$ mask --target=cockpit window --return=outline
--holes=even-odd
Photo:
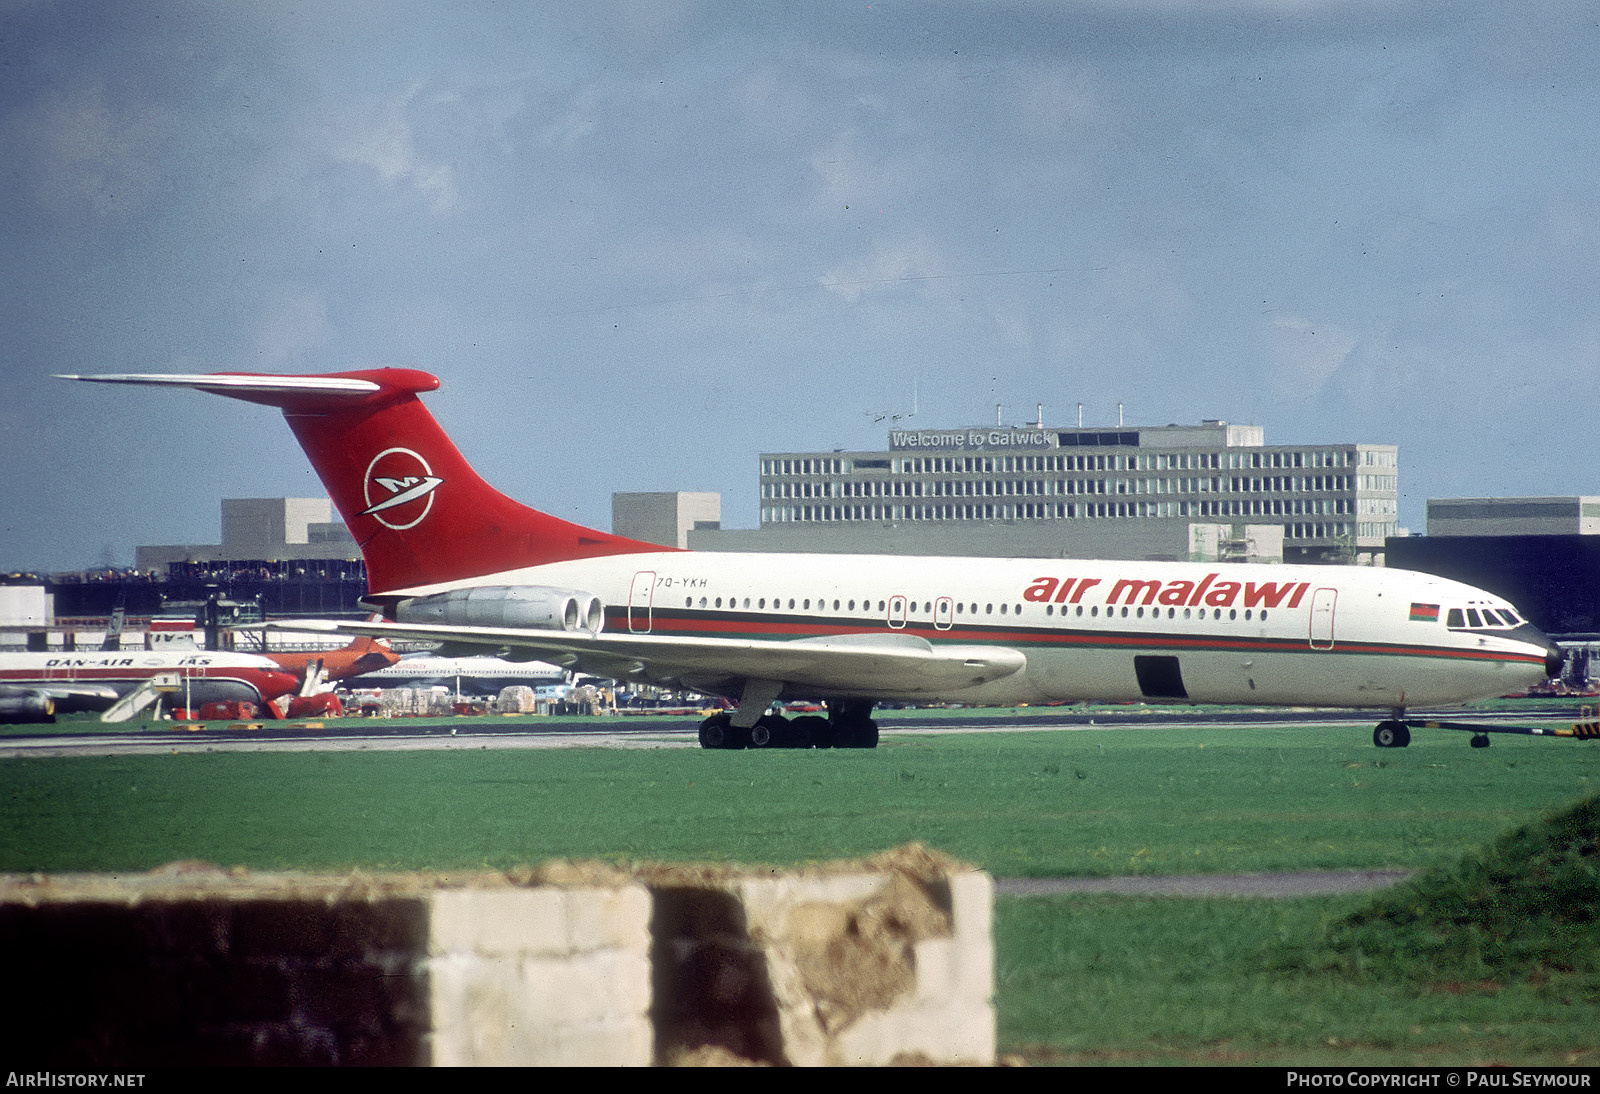
[[[1448,629],[1476,630],[1487,629],[1502,630],[1522,625],[1523,621],[1513,610],[1490,608],[1485,606],[1476,608],[1450,608],[1446,615],[1446,624]]]

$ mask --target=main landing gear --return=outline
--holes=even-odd
[[[878,727],[870,717],[871,701],[849,700],[828,702],[829,717],[810,715],[790,719],[776,714],[766,713],[747,729],[734,726],[731,713],[720,712],[705,719],[699,727],[700,745],[707,749],[782,748],[875,748],[878,743]]]

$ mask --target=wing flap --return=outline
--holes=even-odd
[[[443,642],[455,648],[474,646],[486,652],[503,649],[614,678],[677,679],[722,687],[748,679],[777,680],[792,688],[814,688],[831,693],[856,692],[901,697],[933,696],[1006,677],[1026,667],[1026,655],[1011,647],[975,645],[935,645],[915,636],[850,634],[783,641],[557,631],[451,625],[340,621],[324,623],[317,627],[336,633]],[[280,629],[309,630],[304,621]]]

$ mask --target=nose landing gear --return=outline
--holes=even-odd
[[[1373,734],[1374,746],[1381,748],[1404,748],[1410,744],[1410,728],[1397,718],[1378,723]]]

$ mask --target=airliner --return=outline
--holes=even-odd
[[[533,687],[563,684],[568,673],[556,666],[540,662],[512,662],[501,658],[481,654],[467,657],[407,656],[388,664],[365,670],[348,681],[353,687],[385,687],[409,684],[451,685],[458,691],[494,695],[507,686],[523,685]]]
[[[724,696],[737,705],[702,722],[699,742],[706,748],[793,746],[874,747],[879,734],[870,712],[883,701],[1010,705],[1083,701],[1290,705],[1378,709],[1391,713],[1373,732],[1380,747],[1408,744],[1407,707],[1457,704],[1527,688],[1560,670],[1561,650],[1502,598],[1465,584],[1425,574],[1377,568],[1116,561],[695,552],[663,547],[580,526],[523,505],[491,488],[474,472],[418,397],[440,386],[427,372],[394,368],[319,374],[92,375],[66,379],[190,388],[280,409],[361,548],[370,574],[368,602],[381,622],[324,624],[334,632],[442,642],[447,653],[479,650],[609,677]],[[788,719],[769,708],[791,699],[821,700],[828,714]]]
[[[242,653],[189,649],[166,651],[103,650],[88,652],[25,652],[0,654],[0,722],[28,723],[53,721],[56,713],[108,710],[121,697],[159,674],[173,674],[179,679],[182,697],[190,708],[217,701],[246,701],[263,706],[296,690],[298,678],[266,657]]]

